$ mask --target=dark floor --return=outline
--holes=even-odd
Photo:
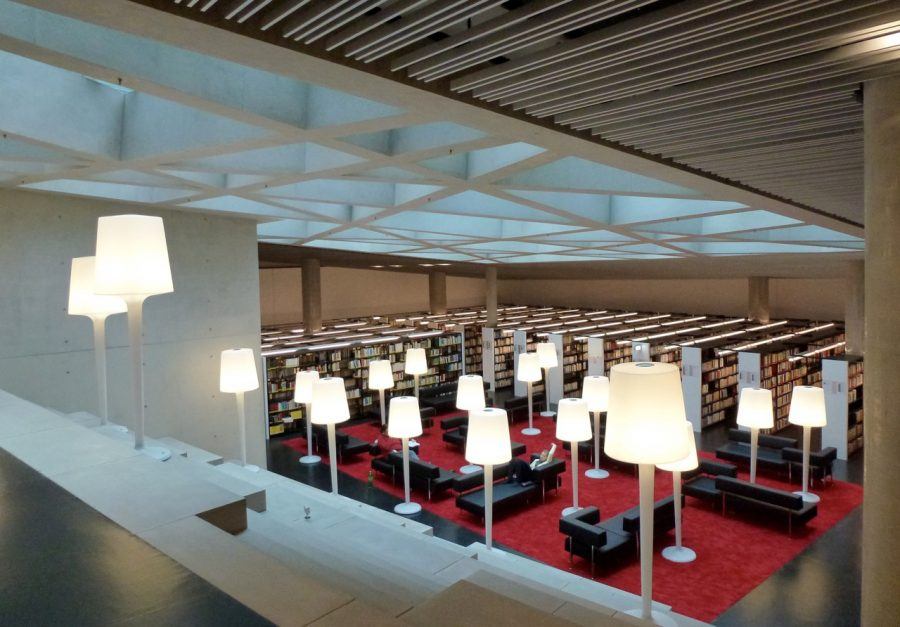
[[[189,625],[193,626],[264,625],[272,624],[113,522],[4,451],[0,450],[0,613],[1,625]]]
[[[795,558],[714,621],[716,625],[740,626],[744,625],[790,627],[798,626],[847,627],[858,625],[860,621],[861,536],[862,512],[861,506],[819,538]],[[269,441],[269,470],[325,490],[331,489],[330,473],[327,465],[302,466],[297,460],[297,453],[276,438]],[[341,494],[389,511],[401,501],[394,496],[340,472],[339,489]],[[483,536],[424,510],[415,519],[433,527],[435,535],[462,545],[477,541],[483,542]],[[846,462],[835,461],[834,471],[835,479],[861,484],[863,476],[863,453],[859,452]],[[712,452],[727,439],[728,424],[720,424],[704,430],[699,439],[700,449]],[[796,437],[801,434],[785,431],[779,434]],[[814,448],[819,445],[814,436],[812,444]]]

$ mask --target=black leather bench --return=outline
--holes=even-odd
[[[640,523],[639,506],[601,522],[599,509],[595,507],[586,507],[560,519],[559,531],[565,535],[564,548],[570,555],[570,562],[574,554],[590,561],[592,578],[597,565],[606,566],[637,554]],[[654,536],[658,537],[669,532],[675,525],[674,498],[670,496],[655,502],[654,507]]]
[[[541,490],[540,485],[549,478],[556,468],[546,468],[542,471],[533,471],[531,479],[522,482],[514,477],[509,479],[511,464],[505,464],[494,467],[493,478],[495,482],[499,479],[507,478],[507,480],[493,485],[493,509],[495,514],[501,514],[508,510],[529,502],[533,502]],[[453,489],[460,493],[456,500],[456,506],[484,519],[485,511],[485,491],[483,486],[484,476],[484,471],[465,476],[453,481]]]
[[[594,445],[593,437],[592,439],[578,443],[578,456],[580,460],[592,463],[593,461]],[[563,442],[562,446],[565,451],[570,451],[571,447],[571,442]],[[601,436],[600,442],[602,452],[603,437]]]
[[[420,388],[419,393],[419,401],[420,407],[429,407],[434,409],[438,414],[447,412],[456,409],[456,395],[458,384],[457,380],[452,382],[444,383]],[[483,387],[486,391],[490,389],[489,383],[485,382]]]
[[[520,420],[526,422],[528,421],[528,396],[513,396],[506,399],[503,405],[503,409],[507,410],[507,415],[511,425]],[[532,408],[534,412],[540,411],[543,406],[543,394],[533,394],[533,404]]]
[[[781,456],[783,448],[797,447],[797,440],[793,438],[760,434],[758,438],[757,465],[758,469],[780,472],[787,472],[790,479],[791,464]],[[716,450],[716,457],[725,460],[736,463],[749,465],[751,456],[750,440],[751,436],[750,431],[735,429],[729,429],[728,442]]]
[[[432,496],[446,491],[451,487],[454,480],[460,477],[458,474],[422,460],[409,459],[410,489],[418,489],[426,492],[428,500],[431,500]],[[402,463],[402,454],[395,452],[391,452],[386,455],[372,459],[370,467],[391,477],[392,484],[398,480],[402,481],[403,474]]]
[[[565,460],[555,457],[550,461],[538,466],[532,470],[535,480],[540,483],[542,501],[545,500],[547,490],[556,490],[560,487],[561,481],[560,475],[565,471],[566,467]],[[541,456],[538,454],[531,454],[531,460],[532,462]]]
[[[806,523],[817,515],[817,503],[805,503],[800,496],[794,493],[747,482],[736,478],[720,476],[716,478],[716,488],[722,493],[722,509],[723,515],[727,515],[729,502],[733,505],[732,509],[736,511],[750,511],[786,515],[788,523],[788,533],[792,532],[793,525]]]
[[[335,443],[337,450],[339,463],[346,457],[357,455],[369,451],[371,447],[371,443],[350,435],[340,430],[336,430],[335,435]],[[327,432],[327,426],[313,424],[313,435],[314,447],[318,452],[327,454],[328,447]],[[305,432],[305,424],[303,428]]]
[[[440,426],[443,431],[454,429],[468,424],[468,414],[464,411],[463,413],[443,418],[440,422]]]
[[[453,429],[446,431],[442,434],[442,440],[447,443],[464,450],[468,428],[466,424]],[[526,446],[522,443],[511,441],[512,457],[518,457],[526,452]]]
[[[837,451],[835,447],[827,447],[819,451],[811,451],[809,459],[810,481],[817,479],[824,483],[827,477],[833,479],[833,463],[836,459]],[[789,463],[792,470],[792,475],[797,476],[802,476],[802,463],[803,453],[802,449],[787,447],[781,450],[783,459]]]
[[[693,470],[682,473],[683,482],[682,491],[685,495],[718,503],[721,498],[721,493],[715,486],[716,477],[720,476],[737,477],[737,467],[733,464],[705,459],[701,459],[698,468]]]

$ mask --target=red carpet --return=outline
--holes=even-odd
[[[862,487],[836,481],[817,492],[821,497],[818,514],[806,527],[788,537],[786,524],[769,526],[745,518],[724,517],[707,503],[687,497],[683,515],[683,544],[697,551],[697,560],[689,564],[674,564],[662,558],[659,552],[674,541],[674,532],[657,542],[654,564],[654,599],[672,606],[677,612],[710,622],[757,586],[862,502]],[[525,507],[494,519],[495,540],[547,564],[590,577],[589,564],[577,557],[571,565],[557,526],[562,508],[571,504],[572,491],[569,454],[558,445],[558,455],[565,455],[568,470],[562,475],[563,485],[558,493],[548,492],[546,503]],[[580,463],[579,505],[599,507],[603,520],[638,504],[638,481],[631,473],[615,470],[605,480],[591,480],[582,475],[589,465]],[[448,469],[458,469],[464,462],[463,453],[443,442],[438,421],[420,438],[420,458]],[[480,520],[457,508],[452,492],[428,502],[424,494],[413,491],[413,499],[430,511],[476,531],[483,532]],[[522,422],[511,428],[512,440],[527,444],[527,456],[552,444],[555,425],[552,420],[535,416],[535,426],[543,430],[539,436],[521,436]],[[636,557],[634,562],[604,574],[598,574],[597,580],[640,595],[640,568]],[[343,430],[368,442],[379,438],[382,447],[400,449],[399,441],[382,436],[375,425],[363,423]],[[341,471],[365,481],[370,469],[370,455],[361,455],[339,467]],[[672,493],[671,474],[657,471],[656,499]],[[403,498],[402,484],[393,486],[386,476],[375,473],[375,486]],[[305,453],[305,438],[293,438],[283,443]],[[760,483],[784,489],[790,486],[764,476],[759,478]]]

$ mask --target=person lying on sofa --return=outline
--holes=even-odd
[[[507,483],[516,483],[523,484],[533,480],[533,474],[531,466],[523,460],[515,457],[509,464],[507,476]]]
[[[541,466],[552,461],[555,452],[556,446],[555,442],[551,447],[549,451],[545,449],[541,453],[539,457],[535,459],[531,462],[530,467],[532,470],[536,469]]]

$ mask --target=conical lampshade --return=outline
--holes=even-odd
[[[174,292],[163,221],[160,217],[140,215],[101,216],[98,221],[96,248],[95,289],[97,294],[139,297]]]
[[[540,365],[543,368],[554,368],[558,366],[558,358],[555,344],[551,342],[544,342],[536,344],[536,352],[538,356]]]
[[[478,409],[482,409],[486,406],[483,380],[480,375],[464,375],[459,378],[456,397],[456,408],[470,411]]]
[[[417,397],[412,396],[391,397],[387,436],[394,438],[410,438],[423,434],[420,410]]]
[[[369,370],[368,385],[369,389],[380,390],[392,388],[394,384],[393,374],[390,360],[374,360],[369,362]]]
[[[319,425],[336,424],[348,420],[350,416],[345,387],[344,380],[338,377],[326,377],[318,380],[313,387],[311,422]]]
[[[125,302],[117,296],[100,295],[95,292],[95,257],[80,257],[72,259],[69,292],[69,297],[67,311],[69,315],[81,315],[102,318],[113,314],[126,312],[127,308]]]
[[[684,424],[686,417],[679,368],[675,364],[654,362],[633,362],[613,365],[610,375],[610,392],[604,448],[607,455],[620,461],[639,464],[657,464],[677,461],[689,455],[689,448],[684,436]]]
[[[518,358],[518,366],[516,375],[517,381],[530,382],[540,381],[542,377],[540,362],[537,353],[526,352],[520,354]]]
[[[664,471],[675,472],[685,472],[696,469],[699,465],[693,427],[689,421],[686,420],[684,437],[689,447],[689,453],[683,458],[674,462],[658,464],[657,467]]]
[[[319,379],[319,373],[315,370],[305,370],[296,372],[295,385],[294,401],[298,403],[311,403],[313,395],[313,388],[315,384]]]
[[[565,442],[579,442],[589,440],[592,435],[588,405],[582,398],[564,398],[559,401],[557,413],[556,432],[556,438]]]
[[[229,349],[222,351],[220,365],[220,392],[233,393],[245,392],[257,389],[259,385],[255,357],[252,349],[246,348],[239,349]]]
[[[468,433],[466,438],[465,457],[467,461],[473,464],[501,464],[511,460],[511,446],[507,414],[505,410],[494,408],[472,409],[469,420]]]
[[[427,373],[428,369],[426,353],[424,348],[407,348],[405,355],[404,373],[412,375],[421,375]]]
[[[813,427],[822,427],[826,425],[826,414],[824,390],[820,387],[806,386],[794,386],[792,392],[788,420],[792,424]]]
[[[582,394],[582,398],[586,401],[589,411],[594,412],[604,412],[608,409],[609,395],[609,381],[608,377],[597,375],[584,376]]]
[[[774,416],[772,396],[771,390],[762,388],[752,388],[746,387],[741,390],[737,415],[737,424],[749,428],[771,429],[774,425]]]

